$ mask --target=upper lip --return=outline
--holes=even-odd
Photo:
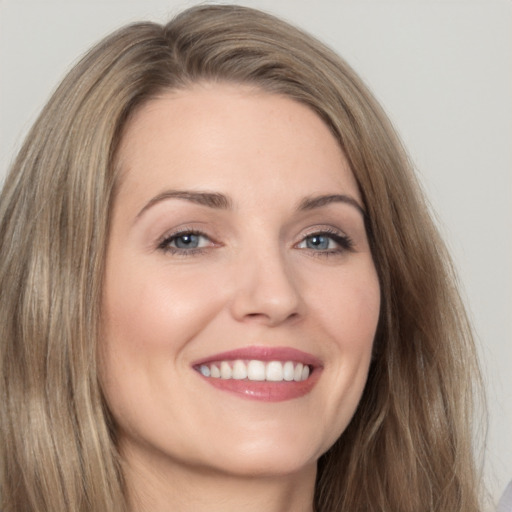
[[[220,361],[241,360],[281,361],[285,362],[290,361],[298,362],[309,365],[313,367],[322,367],[321,360],[311,354],[294,348],[288,347],[249,346],[215,354],[193,362],[191,366],[197,366],[203,364],[207,364]]]

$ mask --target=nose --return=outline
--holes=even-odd
[[[300,284],[296,274],[277,249],[273,251],[266,251],[259,255],[241,256],[236,277],[235,289],[231,306],[231,313],[236,320],[243,322],[255,322],[270,326],[276,326],[288,321],[301,317],[304,312],[304,304],[300,290]]]

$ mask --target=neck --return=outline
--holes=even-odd
[[[132,459],[125,469],[126,486],[129,490],[130,512],[262,512],[312,512],[315,479],[316,475],[316,464],[303,468],[298,473],[282,475],[232,475],[195,467],[157,467],[153,464],[149,466]]]

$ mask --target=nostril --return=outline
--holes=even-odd
[[[275,269],[275,265],[267,262],[264,266],[254,265],[251,272],[246,263],[233,289],[234,293],[230,305],[233,316],[239,321],[249,321],[275,325],[297,318],[302,314],[303,306],[301,295],[294,280],[287,273],[285,268]]]
[[[249,313],[245,315],[245,319],[248,320],[260,321],[263,323],[267,323],[271,325],[275,325],[292,320],[296,319],[300,316],[298,312],[293,312],[287,315],[285,314],[282,315],[265,313],[266,312],[256,313]]]

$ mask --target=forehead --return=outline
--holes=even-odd
[[[168,92],[151,100],[139,108],[126,125],[117,158],[121,173],[121,188],[147,193],[158,192],[157,188],[201,188],[238,193],[252,187],[254,191],[283,192],[283,186],[290,192],[327,193],[334,187],[359,198],[358,188],[343,151],[327,125],[309,107],[285,96],[270,93],[250,86],[205,83],[196,85],[188,89]]]

